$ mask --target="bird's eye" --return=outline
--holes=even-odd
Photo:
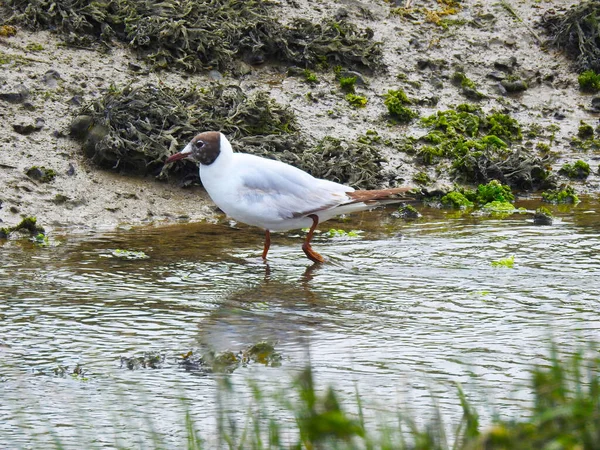
[[[205,144],[203,141],[199,141],[196,143],[196,147],[199,148],[203,148]]]

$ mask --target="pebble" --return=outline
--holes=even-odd
[[[208,76],[211,80],[215,81],[219,81],[223,80],[223,76],[219,71],[215,70],[211,70],[210,72],[209,70]]]
[[[58,86],[58,82],[61,78],[61,76],[59,72],[53,69],[49,69],[42,77],[44,84],[51,88],[55,88]]]
[[[25,102],[30,95],[30,91],[24,86],[20,85],[6,92],[0,92],[0,99],[9,103],[16,104]]]
[[[30,118],[17,118],[17,121],[12,125],[15,132],[24,135],[28,135],[34,132],[41,130],[44,126],[45,122],[43,118],[37,118],[33,123]]]
[[[516,57],[512,56],[511,57],[505,58],[500,58],[494,62],[494,67],[499,70],[506,72],[512,73],[513,69],[518,65]]]
[[[551,215],[546,214],[542,212],[536,211],[533,218],[533,223],[536,225],[552,225],[553,223],[553,219]]]
[[[505,88],[508,93],[513,93],[522,92],[528,89],[528,86],[526,82],[522,80],[509,81],[507,80],[502,80],[501,85]]]
[[[496,71],[492,71],[494,72],[490,72],[487,76],[489,78],[500,81],[505,79],[506,77],[506,75],[502,72]]]

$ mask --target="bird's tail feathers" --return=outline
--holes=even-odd
[[[413,187],[402,187],[396,188],[374,190],[359,190],[345,193],[351,200],[348,204],[357,203],[363,203],[367,205],[381,205],[391,203],[396,203],[405,201],[416,200]]]

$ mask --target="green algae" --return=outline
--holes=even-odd
[[[52,169],[47,168],[43,166],[33,166],[26,170],[25,174],[30,178],[34,179],[43,183],[48,183],[54,180],[57,175],[55,171]]]
[[[581,91],[593,93],[600,91],[600,74],[598,74],[592,70],[588,70],[581,73],[578,77],[578,81]]]
[[[352,106],[356,108],[361,108],[365,107],[368,102],[368,99],[364,96],[352,93],[348,93],[345,97],[346,101]]]
[[[474,203],[469,200],[464,194],[458,191],[453,191],[440,198],[443,205],[461,209],[468,209],[473,207]]]
[[[494,213],[505,214],[511,214],[520,211],[514,205],[509,202],[503,201],[498,201],[496,200],[483,205],[482,209],[488,212]]]
[[[484,205],[491,202],[514,202],[514,197],[510,187],[506,185],[502,185],[498,180],[493,180],[484,185],[480,184],[474,194],[474,200],[479,204]]]
[[[486,209],[493,212],[510,212],[516,210],[512,203],[514,199],[510,186],[501,184],[498,180],[492,180],[488,183],[478,185],[477,189],[460,188],[456,188],[441,198],[441,202],[444,206],[448,206],[460,209],[469,209],[475,207]]]
[[[0,238],[8,238],[9,235],[14,232],[23,230],[28,232],[33,237],[37,236],[41,234],[43,235],[45,234],[45,230],[42,226],[37,223],[37,219],[34,217],[24,217],[20,223],[13,227],[6,227],[0,228]]]
[[[462,104],[453,109],[442,111],[421,119],[421,123],[430,129],[427,133],[419,138],[415,144],[418,158],[426,165],[435,165],[449,161],[453,175],[467,182],[486,182],[495,179],[515,187],[530,189],[540,185],[549,176],[548,165],[552,155],[540,156],[530,149],[518,144],[522,141],[523,133],[518,121],[506,114],[496,111],[485,114],[480,107],[470,104]]]
[[[420,171],[413,175],[412,180],[418,184],[425,185],[430,184],[432,181],[428,174],[425,172]]]
[[[317,24],[298,17],[285,25],[279,21],[276,3],[265,0],[247,0],[242,2],[233,0],[167,0],[160,2],[149,0],[116,0],[108,2],[89,2],[81,0],[8,0],[0,5],[6,22],[20,25],[33,30],[51,30],[60,34],[67,44],[78,47],[98,46],[108,50],[115,39],[135,49],[154,69],[179,68],[190,71],[215,69],[223,70],[235,68],[235,62],[242,59],[254,64],[275,60],[307,67],[323,67],[333,63],[350,67],[374,70],[383,68],[381,44],[373,40],[373,31],[367,28],[362,29],[346,21],[329,19]]]
[[[558,173],[566,176],[571,179],[577,179],[581,180],[585,179],[590,175],[591,171],[590,167],[588,163],[582,160],[578,160],[572,164],[566,163],[563,165]]]
[[[462,72],[456,71],[452,76],[451,81],[456,85],[460,86],[462,94],[466,97],[472,100],[480,100],[486,97],[484,94],[478,91],[476,84],[470,79]]]
[[[149,259],[149,257],[146,253],[142,251],[138,251],[122,249],[116,249],[111,251],[110,255],[119,258],[123,259],[132,260]]]
[[[405,220],[415,220],[422,217],[416,208],[411,205],[405,204],[399,206],[397,211],[392,213],[392,217],[401,218]]]
[[[180,359],[177,360],[178,365],[187,371],[192,372],[209,373],[213,372],[220,373],[232,373],[238,368],[254,363],[272,367],[281,367],[282,355],[275,350],[274,344],[266,341],[262,341],[244,348],[238,351],[227,350],[220,352],[216,352],[212,350],[208,350],[200,354],[196,354],[192,351],[182,354]]]
[[[309,69],[306,69],[303,71],[304,81],[310,84],[315,84],[319,83],[317,75]]]
[[[492,267],[493,267],[514,268],[514,256],[510,256],[510,257],[498,260],[492,261],[491,263]]]
[[[413,103],[402,89],[397,90],[389,90],[384,96],[384,103],[388,110],[389,117],[394,121],[402,123],[409,122],[416,117],[418,117],[418,113],[405,106]]]
[[[594,130],[592,126],[582,121],[581,121],[580,125],[578,129],[578,137],[582,139],[588,139],[593,138],[594,134]]]
[[[332,228],[327,231],[327,236],[332,237],[358,237],[361,232],[360,230],[353,230],[347,231],[342,229],[338,229]]]
[[[567,186],[561,189],[552,190],[548,190],[542,193],[542,197],[543,201],[550,203],[557,204],[575,204],[579,203],[579,198],[576,193],[572,186]]]
[[[355,91],[355,86],[357,79],[355,76],[345,77],[340,76],[339,79],[340,86],[343,91],[350,93],[354,93]]]

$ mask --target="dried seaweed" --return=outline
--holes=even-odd
[[[315,24],[305,19],[295,19],[287,29],[285,35],[286,44],[282,49],[285,60],[310,67],[326,64],[348,67],[375,69],[383,68],[382,48],[381,43],[373,41],[373,31],[368,28],[361,30],[350,22],[344,21],[325,20],[320,24]]]
[[[275,4],[266,0],[163,0],[111,0],[91,2],[80,0],[8,0],[0,5],[7,22],[20,24],[31,29],[50,29],[62,35],[68,44],[76,46],[89,46],[99,42],[108,48],[114,38],[134,47],[156,69],[176,67],[194,71],[216,68],[222,70],[233,68],[235,59],[245,59],[256,64],[270,59],[309,67],[330,64],[339,64],[351,68],[379,69],[383,67],[381,44],[373,41],[373,32],[369,29],[361,29],[346,21],[325,20],[318,25],[305,19],[295,19],[286,27],[276,17]]]
[[[384,159],[375,146],[354,141],[338,139],[328,135],[320,141],[317,146],[306,151],[303,155],[302,166],[314,176],[366,189],[375,188],[381,185],[383,180],[381,170]]]
[[[219,130],[227,135],[235,150],[279,160],[300,168],[316,176],[362,188],[380,187],[383,180],[381,173],[383,158],[374,146],[354,141],[349,141],[326,137],[315,146],[310,146],[309,139],[298,132],[294,114],[290,109],[277,103],[262,90],[247,96],[239,87],[215,85],[205,88],[174,89],[164,85],[147,84],[139,87],[113,88],[102,97],[84,106],[71,126],[71,134],[83,142],[83,152],[98,165],[127,172],[173,175],[189,182],[198,181],[198,170],[192,163],[174,164],[163,168],[164,159],[182,148],[200,131]]]
[[[544,15],[541,24],[546,30],[550,36],[552,44],[564,51],[566,55],[575,59],[578,72],[593,70],[600,73],[600,0],[588,0],[572,7],[563,14],[557,14],[553,10]]]

